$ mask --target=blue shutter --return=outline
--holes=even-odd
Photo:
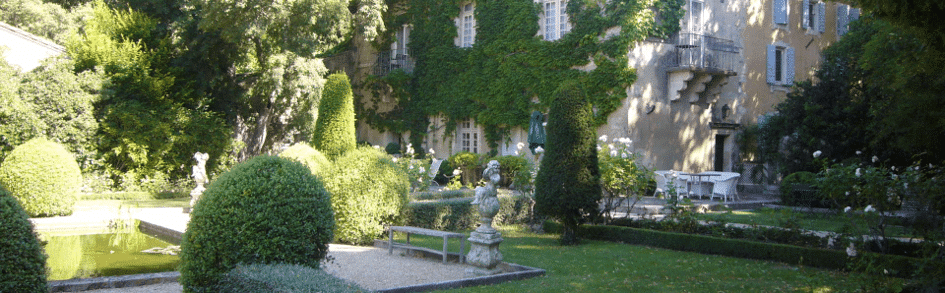
[[[787,47],[785,50],[785,65],[784,63],[785,71],[785,75],[784,82],[787,86],[793,84],[795,72],[795,66],[794,49],[791,47]]]
[[[774,7],[773,12],[774,10],[774,24],[788,24],[787,5],[787,0],[774,0],[773,3]]]
[[[859,20],[858,19],[860,15],[860,9],[858,8],[851,8],[849,12],[849,21],[851,22],[857,20]]]
[[[810,6],[810,0],[803,0],[802,7],[803,14],[802,17],[802,27],[806,29],[810,28],[811,24],[809,21],[810,13],[812,13],[809,8]]]
[[[817,4],[817,28],[821,34],[825,32],[825,14],[826,16],[825,9],[825,3],[821,2]]]
[[[848,24],[849,22],[849,18],[848,14],[849,6],[844,4],[840,4],[837,6],[836,25],[836,32],[838,36],[844,35],[847,31]]]
[[[767,66],[766,70],[767,78],[767,83],[772,84],[776,84],[775,77],[775,71],[776,67],[775,60],[775,52],[778,48],[774,45],[767,45]]]

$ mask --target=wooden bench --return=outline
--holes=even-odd
[[[458,254],[460,263],[465,263],[465,256],[463,252],[465,249],[465,243],[467,235],[459,233],[448,232],[409,226],[389,226],[389,240],[388,244],[389,250],[389,254],[393,253],[394,245],[403,248],[416,250],[421,248],[410,245],[410,234],[416,234],[443,238],[443,246],[442,255],[443,263],[446,263],[449,252],[448,249],[448,242],[449,238],[459,238],[461,241],[461,246]],[[394,243],[393,236],[395,231],[406,233],[406,240],[405,244]]]

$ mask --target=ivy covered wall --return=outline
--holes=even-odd
[[[383,76],[370,76],[360,86],[365,99],[357,105],[358,119],[377,130],[411,134],[409,142],[419,146],[427,133],[430,117],[446,117],[446,135],[454,131],[458,122],[472,118],[485,129],[486,141],[493,150],[512,129],[527,127],[530,112],[534,110],[545,112],[554,89],[565,80],[576,80],[583,85],[587,96],[595,111],[594,121],[597,126],[606,123],[608,115],[618,108],[626,97],[626,90],[636,79],[636,70],[627,66],[627,54],[634,44],[649,37],[664,38],[679,30],[679,19],[683,16],[685,0],[571,0],[567,6],[571,31],[555,41],[546,41],[538,34],[542,4],[529,0],[481,0],[475,2],[476,34],[475,44],[470,48],[462,48],[453,44],[458,32],[454,19],[459,15],[462,2],[454,0],[389,0],[385,22],[389,29],[386,36],[373,45],[373,50],[382,51],[389,47],[399,26],[411,25],[412,29],[407,47],[417,66],[409,73],[399,70]]]

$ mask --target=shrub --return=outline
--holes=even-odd
[[[500,186],[504,186],[507,187],[511,185],[516,175],[520,172],[524,171],[528,172],[529,163],[528,160],[523,157],[517,156],[499,156],[492,159],[497,160],[500,164],[500,173],[501,179]]]
[[[480,159],[480,155],[473,153],[463,151],[452,155],[448,159],[450,165],[462,171],[461,178],[463,185],[469,185],[474,184],[480,180],[482,170],[480,170],[481,163]]]
[[[393,223],[400,214],[407,202],[407,194],[410,184],[408,177],[390,156],[372,147],[360,147],[336,159],[332,168],[324,177],[325,186],[331,193],[332,208],[334,208],[337,227],[335,233],[338,241],[359,244],[369,243],[382,234],[384,223]]]
[[[826,207],[814,186],[816,182],[817,178],[816,174],[805,171],[791,173],[783,179],[780,189],[782,204],[795,206],[816,207]]]
[[[225,282],[221,282],[220,286],[216,288],[216,292],[264,293],[275,292],[316,292],[333,293],[356,292],[365,292],[366,290],[353,283],[340,279],[321,270],[305,266],[284,264],[252,264],[248,265],[239,265],[224,276]]]
[[[472,198],[460,198],[435,201],[410,203],[404,211],[405,225],[439,230],[452,231],[461,231],[475,228],[481,217],[476,206],[471,204]],[[515,224],[524,223],[529,220],[530,198],[523,196],[498,196],[500,208],[498,214],[494,217],[493,224]]]
[[[392,155],[401,153],[401,149],[400,144],[392,142],[388,143],[385,147],[385,152]]]
[[[319,180],[302,164],[283,158],[268,156],[260,156],[239,164],[220,176],[208,186],[201,199],[194,205],[189,224],[182,238],[181,249],[181,283],[187,292],[211,292],[221,281],[224,274],[241,264],[281,262],[316,267],[326,254],[334,225],[329,195]]]
[[[279,156],[301,163],[307,167],[313,174],[317,176],[321,175],[324,170],[330,168],[331,164],[327,157],[317,150],[305,143],[298,143],[280,153]]]
[[[15,198],[11,197],[8,191],[0,189],[0,235],[4,235],[0,239],[0,292],[47,292],[46,273],[45,263],[47,258],[34,231],[33,226],[28,217]]]
[[[340,73],[328,75],[322,99],[318,108],[318,113],[312,145],[317,149],[321,151],[329,158],[334,159],[346,152],[356,148],[355,127],[355,118],[352,89],[347,75]]]
[[[73,156],[61,145],[43,138],[37,138],[26,142],[13,150],[4,161],[0,169],[0,184],[19,200],[25,211],[31,216],[45,216],[68,215],[72,214],[82,181],[81,172]]]
[[[540,170],[536,179],[536,198],[535,213],[559,219],[565,227],[561,240],[563,244],[572,244],[576,242],[574,231],[579,225],[586,221],[585,215],[598,215],[598,202],[601,198],[600,178],[591,107],[585,100],[582,90],[576,81],[567,81],[558,88],[550,108],[545,155],[541,162]]]

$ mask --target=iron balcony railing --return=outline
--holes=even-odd
[[[403,70],[407,73],[412,73],[414,68],[415,62],[410,56],[407,50],[399,50],[395,51],[384,51],[376,53],[376,62],[374,68],[374,75],[379,76],[383,76],[388,75],[391,71],[399,69]]]
[[[739,50],[733,41],[699,34],[687,33],[679,33],[670,38],[670,42],[675,45],[674,58],[671,58],[672,62],[671,67],[686,67],[698,70],[734,72]]]

